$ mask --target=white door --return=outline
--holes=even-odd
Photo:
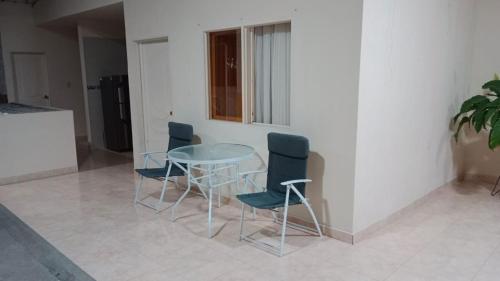
[[[165,40],[160,42],[139,43],[141,73],[142,93],[145,129],[145,143],[147,151],[162,151],[167,149],[168,143],[168,123],[170,119],[172,110],[171,104],[170,77],[168,62],[168,45]]]
[[[41,106],[48,106],[50,103],[48,89],[48,79],[46,61],[44,54],[26,53],[12,53],[13,58],[16,93],[16,102],[30,105]]]

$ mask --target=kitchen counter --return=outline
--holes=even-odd
[[[76,144],[74,132],[73,111],[46,107],[36,107],[17,104],[0,104],[0,185],[77,172]]]
[[[59,110],[59,109],[47,107],[42,107],[26,105],[15,103],[2,103],[4,104],[0,104],[0,115],[17,114],[42,112],[55,111]]]

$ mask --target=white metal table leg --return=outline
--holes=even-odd
[[[210,186],[209,191],[209,202],[208,219],[208,238],[212,238],[212,203],[212,189]]]
[[[217,191],[218,191],[218,208],[222,207],[221,206],[221,190],[219,187]]]
[[[240,221],[240,233],[239,240],[241,241],[243,239],[243,235],[244,219],[244,214],[245,204],[242,202],[241,216]]]
[[[191,188],[191,165],[189,164],[187,164],[187,189],[177,201],[172,208],[171,219],[171,221],[175,221],[175,211],[177,207],[181,202],[187,195],[190,192]]]
[[[236,188],[237,192],[240,192],[240,180],[239,176],[240,172],[240,165],[238,161],[235,167],[236,170],[235,173]]]
[[[211,165],[209,165],[208,170],[208,179],[209,197],[209,201],[208,220],[208,238],[210,238],[212,237],[211,233],[212,227],[211,229],[212,219],[212,196],[213,192],[212,186],[213,166]]]
[[[137,203],[139,200],[139,195],[142,188],[143,180],[144,177],[141,175],[140,174],[140,178],[138,183],[137,183],[135,195],[134,204],[138,204]]]
[[[216,165],[209,164],[208,167],[208,186],[210,190],[213,184],[212,179],[212,177],[215,177],[215,174],[214,169],[218,168],[216,166]],[[220,189],[218,189],[218,207],[219,209],[221,204],[220,199]]]

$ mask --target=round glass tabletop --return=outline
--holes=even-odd
[[[238,162],[252,157],[255,151],[252,147],[246,145],[226,143],[218,143],[216,144],[204,144],[185,146],[170,150],[167,154],[169,160],[179,163],[211,164],[216,164]]]

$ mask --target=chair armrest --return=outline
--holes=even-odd
[[[281,185],[284,186],[292,185],[298,183],[308,183],[313,181],[309,179],[298,179],[296,180],[291,180],[283,182],[281,182]]]
[[[254,174],[267,173],[267,170],[259,170],[257,171],[251,171],[240,173],[239,172],[239,176],[244,177]]]
[[[144,155],[159,154],[165,154],[168,152],[164,151],[154,151],[152,152],[148,152],[136,153],[139,155]]]
[[[159,166],[162,166],[162,164],[151,155],[158,154],[165,154],[168,152],[162,151],[155,151],[153,152],[147,152],[137,153],[138,155],[142,155],[144,158],[144,164],[143,168],[145,169],[148,168],[148,164],[150,160]]]

